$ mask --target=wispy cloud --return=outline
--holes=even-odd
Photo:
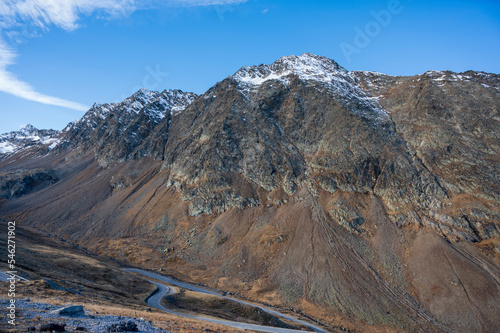
[[[67,30],[72,30],[77,28],[77,21],[81,15],[87,15],[92,13],[98,11],[114,16],[122,15],[135,9],[133,0],[6,0],[3,5],[0,5],[0,16],[6,24],[12,27],[22,23],[34,24],[42,28],[47,28],[52,25],[60,27]]]
[[[88,15],[97,11],[112,16],[124,15],[134,10],[133,2],[129,0],[5,0],[0,3],[0,91],[31,101],[83,111],[89,108],[82,104],[38,92],[29,84],[17,78],[15,74],[9,71],[8,67],[15,63],[16,53],[12,43],[22,41],[22,39],[29,38],[48,30],[52,25],[67,30],[75,30],[78,26],[78,20],[81,15]],[[11,41],[11,45],[7,44],[7,40]],[[35,27],[29,29],[25,27]]]
[[[85,105],[55,97],[46,95],[38,92],[27,83],[17,79],[15,75],[6,70],[8,66],[14,63],[15,53],[0,40],[0,91],[11,94],[15,96],[40,103],[65,107],[72,109],[84,111],[88,109]]]
[[[114,18],[126,15],[140,9],[145,9],[163,6],[201,6],[243,3],[248,0],[175,0],[171,1],[149,0],[144,1],[126,0],[0,0],[0,91],[33,101],[45,104],[60,106],[83,111],[88,108],[84,105],[56,97],[46,95],[38,92],[29,84],[18,79],[15,74],[8,71],[8,66],[14,64],[17,55],[13,46],[8,44],[6,40],[18,42],[23,38],[28,38],[42,33],[54,26],[70,31],[78,28],[78,20],[83,16],[94,14],[109,18]],[[27,32],[26,27],[37,27]]]

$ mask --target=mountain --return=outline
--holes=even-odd
[[[40,130],[29,124],[18,131],[14,131],[0,135],[0,159],[18,152],[22,149],[27,147],[48,145],[49,150],[53,148],[53,145],[57,144],[57,138],[60,132],[55,130]]]
[[[304,312],[332,331],[340,327],[361,331],[451,332],[490,332],[499,327],[500,295],[500,178],[499,75],[472,71],[460,73],[430,71],[417,76],[391,76],[373,72],[347,71],[331,59],[310,54],[284,57],[269,65],[244,67],[199,96],[174,90],[158,93],[142,90],[121,103],[94,105],[83,118],[67,126],[60,136],[61,143],[47,154],[15,156],[0,161],[0,172],[11,175],[23,170],[39,170],[53,175],[54,182],[0,202],[0,215],[30,227],[48,230],[95,252],[144,267],[168,269],[171,274],[256,300]]]
[[[94,104],[90,110],[80,119],[68,125],[63,131],[65,140],[61,145],[65,147],[82,147],[93,150],[101,157],[107,160],[127,160],[134,156],[138,157],[147,155],[148,147],[141,145],[162,119],[166,122],[165,129],[168,133],[168,125],[171,118],[181,113],[198,95],[191,93],[185,93],[179,90],[166,90],[162,92],[156,92],[142,89],[120,103]]]

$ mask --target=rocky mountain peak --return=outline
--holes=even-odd
[[[19,132],[27,134],[33,134],[37,132],[39,130],[36,127],[30,124],[27,124],[19,130]]]
[[[24,148],[35,146],[41,146],[48,145],[49,149],[53,148],[52,144],[56,142],[60,132],[55,130],[47,130],[43,129],[41,130],[30,124],[28,124],[18,131],[14,131],[0,135],[0,159],[8,155],[15,153]]]
[[[440,87],[444,85],[451,84],[451,85],[458,84],[462,84],[466,82],[473,83],[477,83],[481,84],[484,88],[493,88],[500,91],[500,86],[498,85],[498,81],[499,75],[491,73],[480,72],[472,71],[468,71],[460,73],[456,73],[448,70],[444,71],[438,71],[432,70],[424,73],[425,74],[420,75],[417,81],[427,80],[427,79],[431,80],[434,84]]]
[[[306,53],[299,56],[286,56],[279,59],[270,65],[248,66],[243,67],[230,78],[236,81],[238,89],[249,99],[253,101],[255,93],[261,89],[266,89],[266,84],[270,82],[278,82],[288,89],[297,79],[307,86],[316,88],[324,93],[333,96],[337,99],[341,99],[351,106],[352,111],[366,116],[377,122],[388,122],[387,113],[374,96],[368,94],[360,84],[356,72],[349,72],[333,60],[326,57]]]
[[[188,92],[184,92],[181,90],[176,89],[174,90],[164,90],[160,95],[158,99],[161,104],[164,105],[167,110],[170,110],[171,115],[177,115],[181,112],[199,96],[194,93]]]
[[[162,92],[154,91],[150,91],[142,87],[141,89],[121,102],[115,103],[95,103],[83,117],[73,123],[69,124],[65,131],[71,128],[79,127],[83,124],[92,128],[96,128],[100,122],[112,114],[116,116],[120,114],[124,116],[137,114],[142,111],[157,121],[161,120],[167,113],[178,114],[188,106],[198,95],[190,92],[184,92],[180,90],[165,90]]]
[[[94,150],[98,156],[103,157],[108,160],[119,160],[128,159],[162,120],[169,119],[172,115],[176,115],[183,111],[192,101],[198,97],[196,94],[179,90],[150,91],[143,88],[121,102],[101,104],[95,103],[84,116],[75,122],[70,124],[63,130],[64,134],[65,147],[81,147]],[[108,143],[113,141],[114,145]]]
[[[306,53],[299,56],[292,55],[283,57],[279,59],[272,64],[268,65],[250,66],[244,66],[232,76],[237,81],[251,85],[260,85],[269,80],[275,80],[286,81],[290,75],[295,75],[304,80],[313,80],[321,82],[329,83],[339,78],[348,74],[346,70],[333,60],[326,57],[314,55],[309,53]]]
[[[131,96],[127,98],[121,103],[127,111],[132,111],[137,113],[145,106],[155,101],[160,97],[161,93],[157,91],[150,91],[144,88],[142,88]]]

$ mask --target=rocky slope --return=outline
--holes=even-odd
[[[156,93],[141,91],[119,104],[95,105],[84,117],[63,130],[62,141],[50,154],[33,160],[32,155],[0,161],[0,169],[6,173],[37,169],[50,170],[58,182],[30,194],[1,203],[0,214],[34,227],[48,229],[98,252],[149,267],[166,267],[193,280],[273,304],[293,306],[333,327],[408,331],[489,332],[499,327],[500,295],[500,226],[499,222],[500,76],[481,72],[430,72],[411,77],[394,77],[372,72],[349,72],[330,59],[309,54],[284,57],[270,65],[244,67],[200,96],[174,91]]]

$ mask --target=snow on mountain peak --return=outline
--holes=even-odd
[[[19,130],[19,132],[26,133],[30,133],[30,134],[35,132],[39,130],[31,124],[27,124]]]
[[[197,94],[189,92],[184,92],[180,90],[165,90],[160,97],[160,101],[161,100],[167,103],[167,108],[173,116],[180,114],[185,108],[195,100],[198,96]]]
[[[247,66],[243,67],[231,77],[244,84],[253,85],[260,85],[269,80],[277,80],[286,81],[286,78],[291,75],[296,75],[303,80],[313,80],[323,82],[330,82],[335,79],[340,75],[345,75],[348,73],[344,68],[337,64],[334,60],[321,56],[314,55],[309,53],[306,53],[299,56],[286,56],[279,59],[271,65]]]
[[[161,93],[157,91],[152,91],[142,88],[141,89],[120,103],[127,111],[132,112],[138,113],[142,108],[158,99]]]
[[[142,88],[131,96],[118,103],[107,103],[103,104],[95,103],[83,117],[70,124],[62,131],[66,132],[71,130],[75,130],[83,126],[87,128],[93,129],[97,128],[102,121],[113,115],[120,122],[128,123],[130,120],[141,112],[145,114],[154,122],[159,122],[168,113],[176,115],[183,111],[197,96],[196,94],[179,90],[164,90],[163,92],[153,91]]]
[[[55,130],[40,130],[30,124],[28,124],[18,131],[14,131],[0,135],[0,155],[11,154],[16,152],[24,148],[34,146],[41,146],[51,144],[51,145],[58,140],[57,138],[60,132]],[[50,150],[53,147],[49,147]]]
[[[375,98],[369,97],[363,89],[358,84],[352,73],[343,68],[333,60],[326,57],[306,53],[299,56],[286,56],[279,59],[271,65],[247,66],[243,67],[231,77],[238,82],[238,87],[243,94],[248,97],[246,94],[254,92],[264,83],[271,80],[278,80],[286,86],[290,83],[293,76],[297,77],[301,80],[314,85],[319,84],[328,92],[335,95],[339,95],[351,101],[357,101],[359,105],[365,109],[370,109],[376,112],[369,113],[377,117],[388,118],[388,114],[382,107]]]

